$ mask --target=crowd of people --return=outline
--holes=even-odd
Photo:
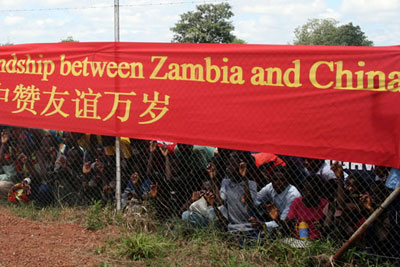
[[[283,156],[266,153],[255,153],[218,148],[121,138],[121,164],[122,204],[125,210],[145,203],[154,207],[156,219],[181,218],[193,227],[216,226],[231,234],[260,239],[288,236],[299,240],[328,238],[343,241],[350,237],[400,183],[400,170],[393,168],[375,166],[373,177],[361,172],[344,170],[339,161],[329,165],[325,160]],[[36,205],[43,206],[59,203],[74,205],[89,205],[98,199],[107,204],[115,201],[116,176],[115,137],[2,126],[0,154],[0,197],[16,204],[34,201]],[[371,252],[395,257],[400,247],[399,198],[368,228],[359,241]]]

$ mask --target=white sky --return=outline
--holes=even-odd
[[[263,0],[227,0],[232,5],[235,15],[232,20],[235,27],[236,36],[251,44],[287,44],[292,42],[294,38],[293,32],[296,27],[306,23],[309,18],[334,18],[345,24],[350,22],[361,27],[368,37],[377,46],[400,45],[400,27],[398,18],[400,13],[400,0]],[[57,42],[70,36],[82,42],[114,41],[113,10],[113,0],[29,0],[0,0],[0,43],[34,43]],[[170,42],[173,33],[169,30],[179,19],[179,15],[190,10],[194,10],[197,4],[210,3],[218,3],[222,1],[178,0],[120,0],[121,41],[140,42]]]

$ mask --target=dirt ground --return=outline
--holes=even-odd
[[[98,256],[94,255],[94,250],[101,245],[101,232],[96,232],[88,231],[81,226],[66,223],[60,224],[45,224],[41,222],[32,221],[15,216],[10,211],[0,207],[0,266],[100,266],[101,262]]]

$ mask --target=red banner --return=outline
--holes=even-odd
[[[400,167],[400,47],[357,47],[241,45],[237,44],[115,43],[58,43],[17,45],[0,47],[0,123],[11,125],[168,141],[318,158],[334,159]]]

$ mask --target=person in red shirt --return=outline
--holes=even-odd
[[[280,218],[278,209],[272,204],[269,205],[269,213],[270,217],[283,227],[286,231],[290,233],[294,232],[295,237],[299,238],[299,227],[300,223],[305,222],[308,227],[308,238],[313,239],[320,239],[322,236],[324,221],[326,217],[326,206],[328,205],[328,201],[321,197],[320,190],[323,186],[321,178],[317,175],[313,175],[306,178],[303,191],[303,196],[295,199],[290,206],[286,220],[282,221]]]
[[[15,204],[24,203],[28,203],[30,200],[31,188],[30,186],[31,180],[30,178],[26,178],[20,183],[18,183],[13,186],[10,191],[8,197],[8,201]]]

